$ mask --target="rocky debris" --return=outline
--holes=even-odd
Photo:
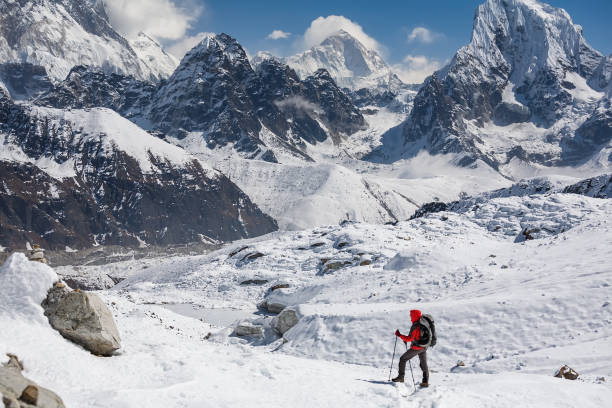
[[[579,376],[579,374],[573,369],[566,365],[564,365],[555,373],[554,377],[567,379],[570,380],[576,380]]]
[[[321,274],[329,273],[335,271],[344,267],[352,264],[353,262],[350,260],[329,260],[324,263],[322,263],[321,272]]]
[[[30,261],[34,261],[39,262],[46,264],[48,262],[47,261],[44,254],[44,249],[40,248],[38,244],[34,244],[33,248],[29,251],[28,258]]]
[[[97,355],[108,356],[120,348],[120,336],[112,315],[107,307],[97,294],[76,290],[71,292],[64,284],[60,283],[55,285],[49,290],[47,298],[43,301],[42,305],[52,327],[59,331],[61,335]]]
[[[15,355],[9,355],[10,361],[4,364],[0,367],[0,392],[4,406],[8,408],[28,408],[33,406],[43,408],[65,408],[64,404],[61,398],[51,391],[38,385],[24,377],[21,372],[24,368]]]
[[[250,279],[240,282],[241,287],[242,286],[257,285],[263,285],[269,282],[267,281],[269,280],[261,279]]]
[[[9,357],[9,361],[6,363],[4,363],[4,366],[10,368],[18,369],[19,371],[23,371],[24,367],[22,363],[18,358],[16,355],[9,353],[6,355]]]
[[[279,283],[281,284],[276,284],[272,286],[268,289],[268,293],[272,292],[279,289],[285,289],[290,287],[290,285],[285,283]]]
[[[229,255],[230,258],[233,257],[239,253],[249,248],[248,246],[244,246],[240,248],[232,251]]]
[[[232,334],[241,337],[263,337],[264,333],[264,327],[259,325],[255,325],[249,322],[242,322],[237,325]]]
[[[254,252],[246,255],[241,259],[242,262],[246,262],[254,260],[262,257],[265,256],[263,253],[259,252]]]
[[[264,301],[264,307],[269,313],[273,313],[276,314],[281,313],[287,306],[287,305],[277,302],[272,302]]]
[[[448,204],[441,202],[432,202],[424,204],[419,208],[418,208],[414,214],[410,219],[414,219],[422,217],[428,214],[436,213],[438,212],[447,211],[448,207]]]
[[[565,187],[562,192],[566,193],[579,194],[595,198],[600,198],[604,199],[608,198],[612,198],[612,174],[605,174],[600,176],[583,180],[575,184]]]
[[[516,243],[524,242],[524,241],[537,239],[538,235],[541,231],[541,229],[536,227],[533,228],[525,227],[517,237],[515,240]]]
[[[296,310],[292,308],[284,308],[274,319],[272,323],[272,327],[281,335],[283,335],[290,329],[297,324],[299,320],[299,316]]]
[[[20,397],[19,396],[19,400],[24,402],[28,404],[36,406],[38,401],[39,394],[38,389],[37,387],[32,385],[28,385],[23,391]]]

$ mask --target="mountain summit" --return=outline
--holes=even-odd
[[[326,69],[341,88],[347,88],[354,91],[364,88],[374,88],[383,87],[394,93],[398,91],[402,83],[376,51],[368,49],[357,39],[344,30],[340,30],[317,45],[300,54],[286,58],[287,64],[293,68],[302,78],[314,73],[319,69]]]
[[[498,169],[508,165],[507,172],[520,163],[551,166],[585,164],[588,160],[593,166],[608,167],[612,151],[612,113],[609,100],[601,90],[607,85],[604,57],[587,43],[582,34],[582,28],[574,23],[566,11],[532,0],[489,0],[477,8],[471,42],[457,52],[450,64],[427,79],[414,101],[414,108],[402,129],[403,157],[414,155],[423,148],[432,153],[458,153],[460,164],[467,165],[479,159]]]
[[[22,1],[0,1],[0,45],[0,63],[27,63],[45,68],[52,81],[62,81],[74,66],[85,65],[103,68],[106,72],[130,75],[142,80],[153,81],[169,77],[177,63],[160,49],[152,50],[160,45],[152,41],[145,41],[141,36],[134,44],[136,49],[111,26],[102,1],[98,0],[24,0]],[[155,54],[156,58],[147,58]]]

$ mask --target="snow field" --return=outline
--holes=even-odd
[[[12,327],[0,333],[0,352],[15,352],[26,364],[26,375],[59,393],[69,406],[90,407],[210,407],[246,405],[258,407],[358,405],[364,407],[465,407],[568,406],[603,407],[612,399],[612,346],[611,272],[608,267],[612,254],[612,202],[577,195],[553,193],[529,196],[489,198],[479,205],[490,210],[438,213],[394,226],[351,223],[295,232],[279,232],[233,244],[207,255],[126,261],[109,266],[83,267],[117,276],[123,269],[128,278],[111,290],[98,292],[112,309],[122,337],[122,350],[113,358],[97,358],[63,339],[47,325],[38,302],[55,277],[47,266],[22,261],[14,272],[9,264],[0,271],[0,287],[15,288],[1,294],[19,299],[31,292],[38,294],[24,308],[22,300],[0,310],[0,327]],[[282,301],[295,307],[302,319],[279,341],[259,343],[230,336],[232,329],[220,327],[168,310],[162,302],[251,311],[264,299]],[[396,328],[406,332],[409,326],[408,310],[416,307],[435,317],[439,344],[429,352],[432,387],[412,393],[411,384],[386,384]],[[564,219],[566,231],[555,230],[534,240],[516,244],[510,231],[519,231],[522,223],[540,219]],[[553,371],[566,363],[581,373],[576,382],[552,378]],[[509,221],[501,230],[487,228],[496,217]],[[337,269],[326,270],[323,261],[351,262]],[[268,288],[275,283],[289,283],[290,287],[269,293]],[[249,278],[269,281],[262,285],[240,285]],[[21,273],[18,286],[5,283]],[[39,289],[21,291],[40,279]],[[253,315],[253,319],[271,319],[265,315]],[[421,371],[413,364],[417,381]],[[454,367],[459,359],[465,367]]]

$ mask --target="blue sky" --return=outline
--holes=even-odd
[[[203,38],[204,33],[227,33],[236,38],[251,55],[263,49],[282,56],[295,54],[315,44],[321,33],[348,26],[360,33],[358,39],[370,42],[396,70],[403,80],[414,83],[419,82],[450,59],[459,48],[469,42],[475,8],[485,0],[408,0],[398,1],[332,0],[287,1],[275,0],[105,0],[112,24],[129,38],[141,30],[159,40],[167,50],[179,58]],[[574,22],[583,26],[585,37],[591,45],[606,55],[612,54],[612,0],[548,0],[548,4],[566,9],[573,18]],[[276,39],[268,38],[276,30]]]
[[[449,59],[457,49],[469,41],[475,8],[485,0],[432,0],[428,1],[414,0],[391,1],[339,0],[315,0],[295,2],[277,0],[261,1],[234,0],[230,1],[206,0],[200,17],[193,25],[192,32],[226,32],[237,38],[250,52],[266,49],[286,54],[294,53],[296,40],[303,34],[313,20],[320,16],[341,15],[362,26],[364,31],[383,45],[387,51],[385,56],[389,63],[398,63],[407,55],[422,55],[441,60]],[[605,54],[612,54],[612,0],[549,0],[548,4],[566,9],[577,23],[583,25],[585,36],[590,44]],[[433,42],[425,44],[419,41],[408,42],[408,34],[416,27],[424,27],[438,34]],[[276,29],[292,33],[288,39],[267,40],[266,36]]]

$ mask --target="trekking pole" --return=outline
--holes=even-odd
[[[416,391],[416,386],[414,378],[413,369],[412,370],[411,360],[408,360],[410,368],[412,379],[413,383],[414,391]],[[406,349],[407,351],[407,345],[405,342]]]
[[[391,381],[391,375],[393,366],[395,351],[396,351],[397,339],[397,335],[395,338],[395,343],[393,353],[392,360],[390,368],[389,377],[389,381]]]

